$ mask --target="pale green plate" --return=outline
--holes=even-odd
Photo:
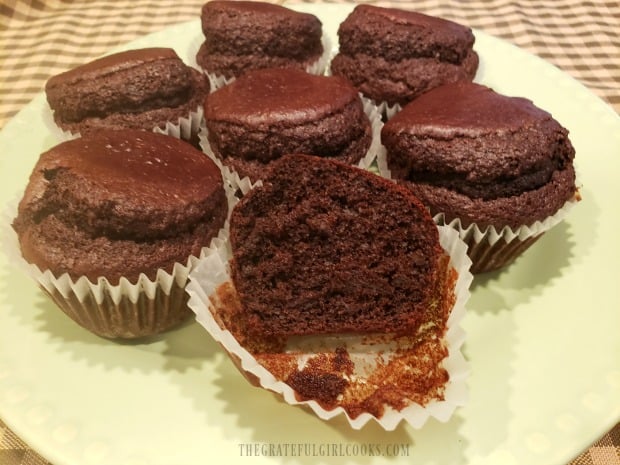
[[[388,434],[372,423],[361,431],[352,431],[342,418],[325,423],[302,408],[285,405],[267,391],[251,387],[199,325],[194,322],[149,344],[117,344],[94,336],[74,324],[55,308],[26,276],[9,265],[5,256],[0,256],[0,417],[22,438],[56,465],[114,464],[189,465],[213,463],[218,458],[256,464],[270,463],[450,464],[565,464],[620,419],[620,260],[618,204],[620,197],[620,119],[609,107],[574,80],[547,63],[511,45],[478,31],[476,47],[481,56],[481,70],[476,80],[507,94],[526,96],[551,113],[570,130],[576,152],[584,200],[570,212],[568,220],[548,233],[508,270],[475,279],[469,311],[462,324],[468,334],[464,351],[471,364],[470,401],[446,425],[432,420],[419,432],[403,426]],[[38,96],[7,124],[0,135],[0,199],[2,208],[22,190],[39,153],[55,143],[40,119],[46,106],[43,94]],[[173,46],[186,61],[201,32],[198,19],[137,40],[126,47]],[[310,4],[299,7],[318,14],[336,44],[335,31],[351,7],[335,4]],[[310,444],[302,449],[289,448],[285,457],[265,456],[266,452],[284,453],[284,443]]]

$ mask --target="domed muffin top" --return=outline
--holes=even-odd
[[[205,103],[205,115],[207,119],[257,125],[263,124],[267,125],[284,121],[294,124],[298,124],[321,118],[340,110],[346,105],[358,98],[357,90],[344,78],[333,76],[317,76],[292,68],[270,68],[250,71],[230,84],[212,93]]]

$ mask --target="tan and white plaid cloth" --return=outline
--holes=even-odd
[[[18,111],[43,89],[45,82],[50,76],[100,56],[112,48],[148,33],[160,30],[172,24],[197,18],[204,0],[84,0],[80,1],[58,0],[0,0],[0,128]],[[415,1],[369,2],[387,6],[399,6],[451,19],[502,38],[551,62],[582,83],[620,113],[620,1],[584,0],[415,0]],[[620,465],[620,424],[573,461],[570,465]],[[46,461],[30,449],[5,426],[0,419],[0,465],[47,465]]]

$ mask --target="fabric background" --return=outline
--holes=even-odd
[[[112,48],[146,34],[163,29],[169,25],[198,18],[203,1],[196,0],[161,1],[145,0],[85,0],[77,1],[47,0],[2,0],[0,4],[0,128],[40,91],[49,77],[102,55]],[[418,0],[414,1],[370,2],[374,4],[412,9],[453,20],[502,38],[552,63],[582,83],[620,113],[620,1],[549,0],[473,0]],[[0,419],[0,465],[48,465],[47,461],[28,448]],[[570,465],[620,465],[620,425],[617,426],[574,460]]]

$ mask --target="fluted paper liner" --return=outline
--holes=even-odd
[[[194,315],[187,306],[188,295],[184,292],[190,271],[207,252],[206,246],[201,250],[200,257],[189,256],[185,263],[175,263],[170,273],[160,268],[152,280],[142,273],[134,284],[123,276],[116,285],[101,276],[95,283],[84,276],[74,280],[66,273],[56,277],[50,270],[42,270],[37,266],[28,262],[21,256],[18,238],[11,225],[16,215],[19,199],[15,199],[4,212],[2,230],[4,250],[11,263],[33,279],[63,311],[68,316],[81,326],[98,335],[111,338],[135,338],[157,334],[173,327]],[[239,188],[229,180],[224,180],[229,215],[234,203],[234,192]],[[212,240],[221,239],[227,230],[226,223]]]
[[[151,129],[154,132],[170,136],[190,142],[192,138],[198,134],[203,118],[203,106],[199,105],[186,116],[182,116],[172,121],[167,121],[163,127],[157,126]],[[55,123],[54,116],[54,112],[47,105],[43,107],[42,120],[55,139],[60,142],[77,138],[81,136],[79,132],[72,132],[68,130],[64,130]]]
[[[472,273],[480,273],[495,270],[507,266],[538,240],[546,232],[561,222],[579,199],[578,194],[565,203],[555,214],[548,217],[542,221],[537,221],[530,225],[524,225],[517,228],[503,227],[499,231],[493,226],[481,229],[475,224],[471,224],[465,229],[458,218],[449,222],[445,221],[444,214],[440,213],[432,217],[437,224],[450,226],[458,232],[460,237],[468,246],[468,254],[472,261]]]
[[[471,262],[466,254],[466,247],[452,228],[440,226],[440,242],[450,260],[450,265],[459,275],[453,283],[454,301],[441,340],[437,342],[448,352],[439,365],[447,371],[448,379],[442,387],[443,395],[420,404],[402,398],[403,408],[396,409],[386,406],[383,412],[375,416],[369,411],[350,416],[341,405],[331,408],[324,408],[318,400],[300,400],[293,389],[267,369],[243,346],[224,325],[217,315],[217,308],[223,304],[222,299],[230,297],[217,291],[227,287],[232,289],[229,271],[229,261],[232,255],[227,236],[214,241],[207,254],[190,274],[190,281],[186,289],[190,296],[189,306],[196,314],[197,320],[222,346],[249,381],[278,394],[289,404],[302,404],[308,407],[319,417],[326,420],[341,414],[345,415],[352,428],[360,430],[369,420],[374,420],[386,430],[393,430],[402,420],[417,428],[421,428],[431,416],[443,422],[450,418],[457,407],[464,405],[467,399],[466,378],[468,374],[468,365],[460,350],[465,338],[460,323],[464,315],[472,277],[468,270]],[[381,364],[389,363],[392,348],[404,339],[387,335],[359,336],[346,335],[320,337],[290,338],[287,351],[276,356],[291,357],[290,347],[295,346],[296,365],[300,367],[319,352],[344,346],[347,352],[356,363],[350,380],[363,384]],[[411,341],[417,337],[412,334]]]
[[[380,114],[385,116],[385,119],[388,120],[392,118],[395,114],[402,110],[402,106],[398,103],[391,105],[387,102],[383,101],[379,102],[369,99],[377,108]]]
[[[153,132],[159,133],[188,141],[190,141],[192,137],[198,135],[203,118],[203,106],[199,105],[195,110],[191,111],[187,117],[179,117],[177,121],[168,121],[163,128],[157,127],[153,128]]]

